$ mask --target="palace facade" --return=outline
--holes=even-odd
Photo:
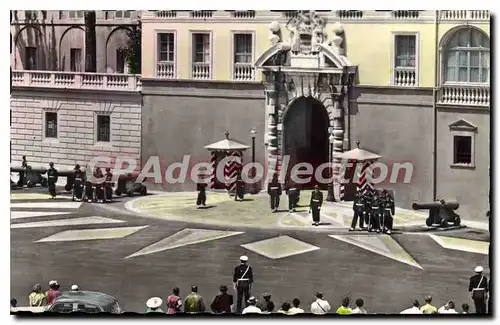
[[[127,40],[117,37],[122,29],[107,26],[118,23],[119,18],[106,21],[106,12],[98,13],[98,24],[105,32],[98,42],[98,74],[85,74],[73,69],[77,51],[71,40],[84,39],[84,30],[65,25],[66,32],[50,32],[59,26],[36,27],[13,24],[13,121],[12,125],[13,161],[28,151],[33,159],[45,164],[50,158],[63,165],[88,161],[94,152],[108,148],[111,154],[135,150],[131,155],[140,156],[143,163],[151,156],[161,155],[165,164],[182,161],[184,155],[191,155],[191,163],[208,160],[210,156],[204,146],[224,138],[226,130],[234,140],[251,145],[251,128],[256,130],[256,160],[270,168],[281,168],[281,156],[290,154],[294,162],[311,162],[317,164],[332,160],[338,168],[339,161],[332,154],[354,149],[358,140],[361,148],[376,153],[388,164],[410,162],[414,167],[410,183],[380,184],[376,186],[393,190],[398,205],[407,208],[415,201],[430,201],[441,198],[460,201],[459,213],[466,219],[484,220],[488,202],[490,150],[490,12],[482,10],[394,11],[340,11],[307,12],[287,11],[145,11],[138,13],[142,31],[142,76],[116,74],[123,71],[113,58],[118,57],[116,49]],[[57,152],[62,156],[40,156],[48,142],[79,143],[80,139],[87,141],[84,155],[67,146],[58,150],[74,150],[70,153]],[[64,126],[71,120],[81,121],[76,112],[82,107],[87,107],[86,120],[79,126]],[[167,184],[165,190],[193,190],[193,184]],[[55,141],[44,136],[54,125],[61,125]],[[48,11],[46,15],[55,22],[69,14]],[[49,44],[46,50],[38,50],[37,42]],[[65,107],[66,111],[50,115],[58,107]],[[31,68],[35,56],[36,70],[50,70],[42,73]],[[250,152],[245,152],[244,161],[251,161]],[[336,184],[335,192],[338,200],[341,191]]]

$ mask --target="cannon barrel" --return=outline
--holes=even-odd
[[[24,172],[26,171],[26,168],[19,166],[15,166],[10,168],[11,172],[17,172],[15,173]],[[43,168],[30,168],[31,172],[35,173],[44,174],[46,173],[47,169],[42,167]]]
[[[434,209],[439,208],[442,206],[440,201],[435,201],[437,202],[416,202],[412,204],[412,208],[415,210],[430,209]],[[445,206],[450,209],[455,210],[459,208],[459,203],[456,201],[447,201],[449,202],[445,202]]]

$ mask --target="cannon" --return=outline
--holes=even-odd
[[[145,185],[141,183],[137,183],[136,180],[140,173],[138,172],[131,172],[133,173],[124,174],[119,176],[116,187],[115,192],[116,195],[119,196],[125,193],[130,197],[134,195],[134,193],[138,193],[142,196],[147,195],[147,189]]]
[[[460,216],[453,211],[459,208],[459,203],[455,201],[446,202],[443,200],[440,201],[421,203],[416,202],[411,205],[414,210],[422,210],[429,209],[429,216],[426,220],[426,225],[430,227],[430,226],[438,224],[446,228],[451,223],[456,226],[459,226],[461,221]]]
[[[20,166],[16,167],[11,167],[11,172],[19,173],[19,179],[16,185],[21,188],[25,186],[31,188],[39,184],[43,187],[46,187],[48,184],[47,179],[41,175],[46,174],[47,170],[46,168],[33,168],[29,166],[25,168]],[[24,173],[24,177],[21,177],[21,173]]]
[[[66,177],[66,183],[64,187],[65,191],[70,191],[73,189],[74,181],[74,169],[69,169],[71,170],[63,170],[59,171],[58,169],[58,176],[61,177]],[[85,168],[81,168],[82,173],[83,171],[84,179],[85,177]]]

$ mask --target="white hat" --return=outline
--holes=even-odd
[[[478,266],[475,268],[475,272],[479,273],[483,271],[483,267],[482,266]]]
[[[71,287],[71,291],[78,291],[79,289],[78,285],[72,285]]]
[[[241,256],[240,259],[240,261],[246,261],[244,262],[248,261],[248,257],[246,256]]]
[[[52,280],[49,282],[49,286],[56,285],[58,285],[58,282],[56,280]]]
[[[162,304],[163,302],[161,298],[157,297],[152,297],[146,302],[146,306],[149,308],[159,308]]]

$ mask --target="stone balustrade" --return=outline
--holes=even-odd
[[[395,10],[391,12],[393,19],[418,19],[419,17],[419,11],[417,10]]]
[[[191,11],[190,14],[192,18],[197,18],[201,19],[212,18],[213,12],[214,11],[205,10],[202,10],[198,11]]]
[[[345,21],[355,21],[359,20],[368,21],[389,21],[394,20],[403,21],[414,20],[435,22],[437,12],[439,21],[451,21],[455,20],[464,21],[486,21],[490,19],[490,12],[487,10],[441,10],[436,12],[435,10],[333,10],[329,11],[325,10],[320,10],[315,12],[320,16],[330,21],[340,20]],[[170,19],[185,22],[190,20],[205,19],[210,22],[217,23],[227,21],[242,20],[251,19],[260,22],[266,22],[275,21],[285,22],[298,16],[298,11],[294,10],[282,11],[275,10],[271,11],[234,10],[230,11],[216,10],[212,11],[206,10],[200,10],[198,11],[144,11],[141,15],[141,20],[158,19]]]
[[[161,18],[176,18],[177,16],[177,11],[157,11],[156,13],[156,17]]]
[[[439,90],[439,94],[438,103],[441,104],[453,105],[470,106],[483,106],[487,107],[490,106],[490,85],[442,85]]]
[[[490,20],[490,12],[487,10],[440,10],[439,20]]]
[[[232,14],[232,17],[242,19],[250,19],[255,18],[256,13],[252,10],[249,10],[245,11],[234,11],[230,14]]]
[[[141,91],[140,75],[113,74],[91,73],[65,72],[43,71],[24,71],[12,71],[12,83],[13,87],[39,87],[71,89],[93,89],[115,91]]]
[[[341,19],[359,19],[363,18],[363,11],[357,10],[338,10],[337,13],[338,18]]]
[[[416,71],[414,67],[396,67],[394,70],[394,86],[405,87],[416,87],[417,85]]]
[[[211,70],[210,63],[206,63],[196,62],[198,63],[193,63],[192,68],[192,78],[195,79],[202,80],[206,80],[211,78]]]
[[[161,78],[170,79],[174,79],[176,75],[175,67],[175,63],[173,62],[158,62],[157,64],[156,77]]]
[[[235,63],[233,71],[233,80],[238,81],[250,81],[254,80],[254,69],[252,68],[252,64],[248,63]]]

